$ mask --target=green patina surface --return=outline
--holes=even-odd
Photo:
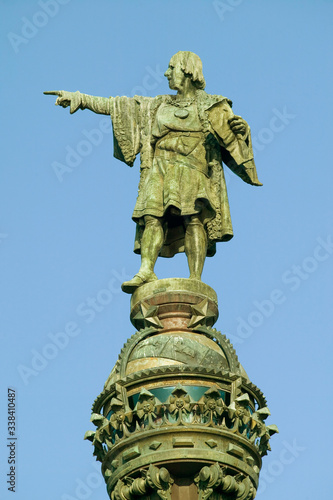
[[[171,59],[165,74],[169,82],[169,87],[177,94],[152,97],[96,97],[79,92],[53,91],[44,93],[58,96],[55,104],[69,108],[72,114],[79,109],[88,109],[96,113],[110,115],[112,120],[114,136],[114,156],[131,167],[137,155],[140,155],[140,174],[139,192],[132,217],[136,225],[135,252],[141,254],[141,266],[134,278],[122,285],[123,292],[132,293],[143,284],[157,280],[153,269],[158,256],[171,257],[180,252],[186,252],[191,279],[200,281],[206,255],[211,257],[215,254],[217,242],[230,240],[233,236],[227,192],[223,169],[223,163],[244,181],[255,186],[260,186],[253,157],[250,129],[245,120],[232,112],[232,101],[223,96],[207,94],[204,90],[205,84],[200,57],[191,52],[178,52]]]

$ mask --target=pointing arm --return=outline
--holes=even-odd
[[[110,115],[110,102],[112,98],[99,97],[81,93],[79,91],[75,92],[61,91],[45,91],[44,94],[49,95],[56,95],[57,97],[55,104],[61,106],[65,108],[70,106],[70,112],[71,114],[75,113],[78,109],[88,109],[96,113],[101,114]]]

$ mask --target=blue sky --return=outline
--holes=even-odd
[[[306,500],[330,497],[331,420],[332,404],[332,270],[333,264],[331,124],[332,108],[332,0],[319,0],[131,1],[81,0],[1,1],[2,99],[0,249],[1,282],[0,325],[2,341],[0,435],[1,498],[11,498],[4,476],[9,472],[7,440],[7,387],[16,390],[17,446],[16,499],[53,500],[107,499],[107,494],[89,443],[83,440],[85,431],[94,427],[89,423],[92,401],[99,394],[125,340],[135,332],[129,320],[129,297],[120,291],[120,283],[137,271],[140,258],[132,253],[135,226],[131,220],[139,176],[138,161],[132,169],[112,157],[112,136],[108,118],[85,111],[70,116],[68,111],[54,105],[54,98],[42,95],[43,90],[77,90],[94,95],[156,95],[170,92],[163,74],[172,55],[179,50],[192,50],[202,58],[207,92],[232,98],[234,112],[244,117],[251,125],[258,175],[264,185],[261,189],[247,185],[229,171],[226,175],[235,238],[218,246],[216,257],[207,260],[202,279],[218,293],[220,314],[216,327],[229,336],[250,378],[265,393],[272,416],[267,423],[277,424],[281,433],[272,437],[272,452],[265,459],[257,498],[275,500],[283,497]],[[157,276],[188,276],[184,254],[169,260],[158,260]],[[88,315],[81,315],[95,299],[98,307]]]

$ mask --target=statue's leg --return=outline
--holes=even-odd
[[[164,234],[161,219],[153,216],[145,216],[145,227],[142,238],[141,243],[141,266],[138,274],[146,275],[150,276],[150,275],[154,274],[154,267],[158,256],[163,244],[164,238]]]
[[[186,229],[185,236],[185,252],[188,260],[188,264],[190,272],[190,279],[194,279],[201,280],[201,276],[207,252],[207,235],[204,227],[198,215],[194,215],[185,219],[185,225]]]
[[[154,267],[159,253],[162,247],[164,239],[164,235],[162,223],[162,220],[153,216],[145,216],[145,226],[141,241],[141,265],[139,270],[132,280],[122,283],[122,290],[127,293],[133,293],[135,289],[144,284],[158,279],[154,272]]]

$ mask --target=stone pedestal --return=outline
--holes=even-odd
[[[255,497],[261,465],[261,457],[268,452],[270,435],[278,430],[273,426],[266,426],[264,421],[269,414],[263,394],[248,378],[227,338],[212,327],[219,316],[216,294],[210,287],[199,281],[183,279],[166,279],[143,285],[132,295],[130,319],[138,330],[125,344],[102,392],[94,402],[92,419],[97,431],[88,431],[86,437],[94,444],[94,454],[100,462],[111,500],[151,499],[190,500],[225,499],[251,500]]]

